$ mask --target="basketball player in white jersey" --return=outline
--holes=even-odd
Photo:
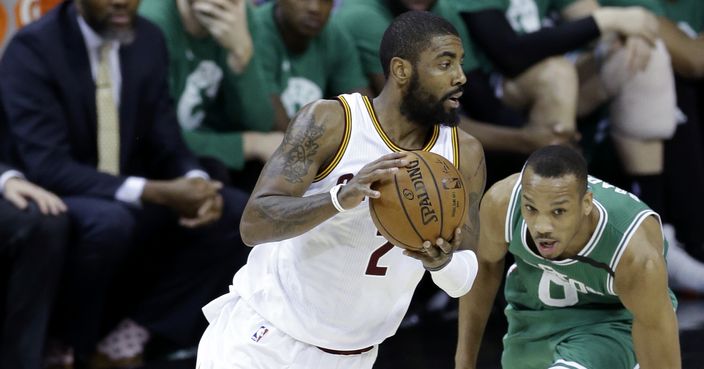
[[[462,70],[463,47],[456,30],[444,19],[426,12],[409,12],[400,16],[389,26],[382,40],[380,57],[386,76],[386,84],[380,95],[372,100],[358,94],[342,95],[336,100],[320,100],[305,107],[292,121],[281,145],[265,167],[244,213],[240,227],[244,242],[254,247],[245,266],[238,271],[228,294],[216,299],[204,308],[209,325],[199,344],[197,369],[263,368],[320,369],[370,369],[377,357],[377,345],[395,333],[408,307],[415,289],[427,269],[435,284],[453,297],[464,295],[471,287],[477,272],[477,260],[472,250],[478,241],[478,205],[484,189],[486,172],[482,147],[477,140],[456,128],[460,96],[466,79]],[[425,240],[422,252],[406,251],[389,243],[378,234],[369,214],[367,200],[381,195],[370,187],[377,181],[390,177],[410,163],[402,151],[427,150],[444,156],[460,169],[470,198],[467,222],[450,240]]]

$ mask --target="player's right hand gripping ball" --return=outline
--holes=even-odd
[[[395,173],[391,180],[376,183],[373,188],[381,193],[380,197],[369,201],[370,213],[376,227],[385,238],[396,246],[417,251],[422,250],[422,243],[426,240],[433,242],[439,237],[451,241],[455,229],[462,226],[466,219],[468,196],[461,174],[453,164],[440,155],[423,151],[413,151],[408,153],[409,165]]]

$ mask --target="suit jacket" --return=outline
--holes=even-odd
[[[13,169],[13,168],[9,166],[2,163],[0,163],[0,176],[9,170]]]
[[[126,177],[114,176],[97,171],[97,122],[95,96],[95,85],[91,72],[89,56],[77,20],[77,9],[71,0],[63,3],[37,21],[20,30],[9,43],[0,64],[0,99],[5,111],[7,124],[22,167],[29,179],[62,196],[83,195],[113,198]],[[120,174],[153,178],[174,178],[198,167],[197,161],[184,144],[169,93],[167,76],[168,56],[163,36],[157,27],[139,16],[135,22],[136,38],[131,44],[121,46],[119,52],[122,81],[119,112],[120,120]]]

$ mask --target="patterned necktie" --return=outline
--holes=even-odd
[[[97,131],[98,163],[98,170],[107,173],[115,175],[119,174],[119,150],[120,144],[119,119],[117,110],[113,96],[113,88],[110,73],[109,52],[112,46],[111,43],[104,43],[100,49],[100,60],[97,77],[96,86]]]

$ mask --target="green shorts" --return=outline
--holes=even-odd
[[[638,367],[633,347],[631,332],[632,324],[628,321],[608,321],[598,322],[584,325],[582,318],[578,324],[568,324],[576,320],[566,320],[567,315],[562,311],[539,312],[535,311],[518,311],[507,309],[506,313],[509,323],[509,331],[504,338],[504,350],[502,356],[502,368],[507,369],[632,369]],[[575,312],[572,308],[571,314],[607,314],[591,311]]]

